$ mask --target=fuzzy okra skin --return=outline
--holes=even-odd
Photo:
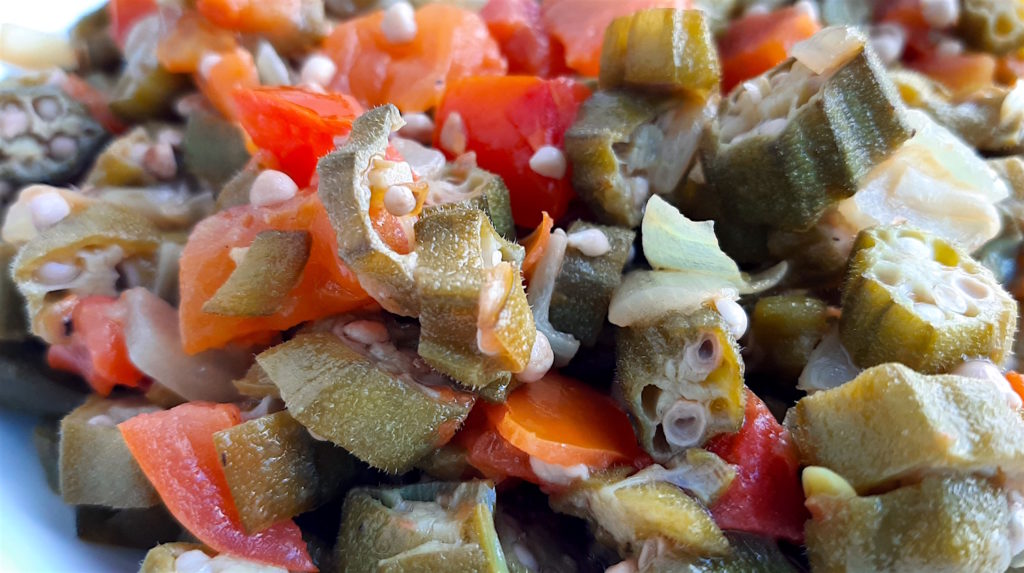
[[[926,571],[973,572],[1006,570],[1010,563],[1009,531],[1010,517],[1006,494],[998,487],[979,477],[956,477],[928,476],[919,483],[902,487],[884,494],[863,497],[820,494],[808,497],[807,504],[813,515],[806,528],[806,543],[812,569],[828,573],[852,571],[886,571],[900,573]]]
[[[536,334],[536,329],[519,272],[523,249],[499,236],[482,211],[457,205],[429,208],[416,223],[417,248],[416,289],[420,304],[420,337],[418,353],[434,368],[470,388],[477,389],[508,384],[512,373],[522,371],[528,363]]]
[[[887,362],[899,362],[924,373],[947,372],[967,358],[987,358],[999,365],[1010,352],[1017,325],[1016,305],[989,270],[946,241],[909,227],[874,227],[861,232],[854,243],[842,296],[841,339],[856,364],[867,367]]]
[[[160,499],[129,450],[115,424],[122,418],[156,409],[141,398],[101,398],[94,396],[63,418],[60,425],[59,466],[60,490],[65,503],[77,505],[93,505],[119,509],[151,507],[160,503]],[[109,423],[89,423],[99,416],[109,417]]]
[[[641,445],[656,461],[665,461],[677,453],[693,446],[700,446],[713,436],[738,430],[743,422],[745,399],[743,380],[744,367],[738,346],[721,316],[713,310],[703,309],[692,314],[672,313],[651,323],[633,325],[617,330],[617,366],[616,383],[633,422]],[[666,422],[670,424],[689,422],[692,427],[685,428],[685,437],[664,426]],[[693,409],[690,417],[674,414],[678,407]]]
[[[812,226],[828,207],[856,192],[858,180],[914,134],[902,118],[902,104],[882,65],[864,41],[852,31],[830,27],[807,41],[818,50],[832,49],[831,40],[845,33],[842,46],[858,46],[837,67],[818,74],[794,57],[738,88],[722,104],[719,117],[705,136],[702,146],[702,162],[706,179],[713,184],[723,209],[722,218],[747,225],[763,225],[782,230],[804,230]],[[748,85],[760,95],[749,93]]]
[[[228,316],[269,316],[278,311],[290,292],[300,279],[310,253],[311,239],[308,231],[282,231],[270,230],[257,234],[242,259],[223,284],[203,306],[203,312]]]
[[[257,362],[280,390],[281,396],[293,417],[311,431],[340,446],[372,466],[393,473],[401,473],[412,468],[415,462],[448,440],[468,414],[473,402],[472,397],[443,387],[427,388],[414,381],[407,381],[404,373],[385,369],[383,363],[352,348],[331,332],[302,334],[257,356]]]
[[[806,365],[812,351],[828,329],[828,315],[826,302],[806,294],[791,293],[764,297],[757,301],[751,320],[752,335],[758,347],[766,352],[768,364],[781,375],[794,380]]]
[[[657,557],[637,573],[796,573],[798,570],[780,550],[775,541],[757,536],[738,532],[727,532],[726,536],[731,550],[730,555],[722,557],[699,557],[669,553]]]
[[[605,253],[590,257],[577,248],[568,247],[556,280],[549,308],[549,320],[556,330],[573,335],[585,346],[594,346],[605,323],[612,294],[621,281],[623,269],[628,259],[635,235],[634,231],[616,227],[598,225],[578,220],[568,230],[569,237],[581,232],[601,232],[606,238],[611,249]]]
[[[964,0],[960,2],[961,12],[959,23],[959,34],[968,44],[981,50],[1001,54],[1024,48],[1024,6],[1015,1],[993,0]]]
[[[338,541],[335,549],[339,570],[348,573],[377,573],[381,571],[411,573],[439,571],[477,571],[483,573],[508,573],[505,558],[496,534],[492,514],[495,498],[493,486],[489,482],[472,481],[460,483],[426,483],[403,487],[379,489],[362,488],[351,491],[345,501]]]
[[[128,56],[123,69],[113,90],[109,104],[112,111],[122,118],[133,121],[141,121],[161,116],[170,111],[174,98],[189,85],[188,75],[169,73],[158,61],[157,48],[161,35],[162,22],[155,14],[139,21],[128,37],[125,52]]]
[[[870,368],[842,386],[803,397],[787,414],[785,424],[792,434],[803,464],[827,467],[846,479],[858,492],[867,492],[929,472],[987,474],[998,470],[1009,475],[1024,475],[1024,419],[992,381],[951,375],[924,375],[899,364],[890,363]]]
[[[477,167],[474,160],[469,160],[470,153],[447,163],[436,178],[428,179],[428,193],[425,205],[457,204],[481,210],[487,215],[493,227],[504,238],[513,242],[516,238],[514,221],[512,217],[509,191],[501,177]]]

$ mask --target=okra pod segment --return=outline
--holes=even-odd
[[[784,423],[791,431],[803,464],[827,467],[846,479],[859,493],[870,492],[929,473],[991,474],[997,472],[1012,476],[1024,474],[1024,419],[999,386],[988,380],[950,375],[924,375],[899,364],[884,364],[864,371],[854,379],[836,388],[817,392],[802,399],[788,413]]]
[[[148,16],[136,23],[127,38],[124,50],[125,64],[114,87],[109,104],[112,111],[119,116],[132,121],[139,121],[158,117],[170,111],[174,97],[188,86],[188,76],[170,73],[159,64],[157,53],[157,47],[161,37],[161,18],[157,15]]]
[[[1010,353],[1017,322],[1016,305],[989,270],[946,241],[909,227],[873,227],[860,233],[853,247],[842,297],[841,339],[856,364],[863,367],[889,362],[899,362],[919,371],[929,373],[947,372],[966,358],[987,358],[998,364]]]
[[[183,165],[186,171],[198,179],[218,190],[246,165],[251,156],[245,144],[246,136],[239,126],[210,111],[198,110],[189,116],[182,138],[181,144]]]
[[[754,346],[763,353],[767,368],[774,370],[787,379],[795,380],[807,364],[811,353],[829,328],[827,304],[820,299],[806,294],[792,293],[763,297],[757,301],[752,317],[752,333]]]
[[[699,447],[716,434],[736,432],[742,424],[745,404],[742,361],[737,344],[723,318],[716,311],[705,308],[689,314],[674,312],[653,321],[631,325],[617,331],[617,387],[634,424],[641,445],[656,461],[664,461],[691,447]]]
[[[160,499],[133,457],[116,425],[137,414],[160,410],[141,398],[101,398],[93,396],[62,419],[60,426],[60,447],[59,464],[60,490],[65,503],[77,505],[93,505],[119,509],[151,507],[160,503]]]
[[[641,11],[613,20],[606,30],[602,50],[599,82],[602,89],[611,89],[623,87],[695,95],[702,98],[718,90],[721,79],[721,71],[716,44],[703,11],[657,8]]]
[[[961,8],[959,23],[959,35],[970,45],[980,50],[1003,54],[1024,48],[1024,12],[1018,2],[1005,2],[998,0],[962,0],[960,4]]]
[[[214,434],[213,438],[225,475],[226,480],[243,526],[250,532],[255,533],[271,525],[312,509],[326,501],[353,476],[355,469],[354,460],[343,451],[328,443],[318,441],[311,437],[307,430],[286,412],[279,412],[245,422]]]
[[[751,534],[730,531],[725,533],[730,549],[730,554],[722,557],[698,557],[676,553],[663,553],[644,563],[646,567],[639,569],[637,573],[795,573],[799,571],[781,550],[775,541]]]
[[[503,238],[512,241],[516,238],[515,227],[511,212],[509,192],[501,177],[476,166],[475,154],[467,153],[446,164],[437,176],[427,180],[428,190],[424,205],[429,206],[455,203],[479,209],[487,215],[493,227]]]
[[[421,329],[418,353],[433,367],[468,387],[476,389],[509,382],[512,373],[522,371],[529,361],[536,334],[536,328],[519,272],[524,249],[498,235],[484,213],[478,209],[457,205],[444,205],[427,209],[416,224],[418,266],[415,274],[420,310]]]
[[[902,103],[881,64],[861,34],[850,28],[828,28],[792,48],[792,57],[769,71],[738,86],[722,104],[719,116],[707,133],[702,146],[702,163],[706,179],[713,184],[721,205],[726,207],[721,216],[739,223],[761,225],[784,230],[804,230],[812,226],[830,206],[856,192],[858,180],[914,134],[902,117]]]
[[[629,257],[635,235],[632,230],[577,221],[570,226],[567,236],[568,246],[556,279],[549,309],[549,320],[555,329],[573,335],[585,346],[594,346],[605,323],[612,294],[621,281],[623,269]]]
[[[1010,538],[1011,517],[1006,493],[983,478],[930,476],[916,484],[905,486],[887,493],[863,497],[820,494],[808,496],[807,503],[813,517],[806,527],[806,542],[811,566],[814,571],[836,572],[857,569],[904,571],[942,570],[966,572],[1007,570],[1011,561]]]
[[[414,350],[394,339],[383,321],[356,317],[345,317],[336,322],[330,332],[304,333],[257,356],[257,362],[279,389],[291,415],[313,433],[338,445],[372,466],[391,473],[401,473],[412,468],[417,461],[448,441],[468,414],[474,400],[471,395],[451,390],[446,378],[434,372],[417,357]]]
[[[226,280],[203,306],[203,312],[228,316],[268,316],[278,311],[290,292],[299,281],[309,256],[311,241],[308,231],[271,231],[258,233],[240,261]]]
[[[83,505],[75,507],[75,525],[78,538],[93,543],[140,549],[148,549],[157,544],[176,541],[186,536],[185,531],[162,503],[151,507],[141,508],[115,509],[104,507]]]
[[[356,273],[362,287],[386,310],[403,316],[418,316],[419,309],[414,276],[416,253],[399,253],[386,244],[374,228],[371,213],[371,203],[376,193],[381,198],[391,184],[412,184],[411,169],[403,178],[400,167],[384,159],[390,134],[402,125],[400,113],[392,104],[370,110],[356,119],[346,145],[321,159],[316,167],[319,178],[318,193],[337,236],[339,257]]]
[[[471,481],[460,483],[424,483],[395,488],[376,489],[362,488],[351,491],[345,501],[336,552],[339,568],[350,573],[454,571],[479,571],[485,573],[508,573],[508,567],[494,527],[493,515],[495,492],[490,482]]]

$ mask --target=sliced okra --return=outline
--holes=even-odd
[[[828,310],[825,302],[811,295],[794,293],[764,297],[758,300],[755,306],[751,322],[754,341],[758,348],[766,353],[766,360],[769,367],[788,379],[796,379],[807,364],[811,353],[828,329]]]
[[[792,57],[767,72],[740,85],[723,103],[718,117],[702,144],[702,162],[706,179],[713,184],[724,208],[721,216],[741,224],[765,225],[782,230],[805,230],[814,224],[828,207],[856,192],[858,180],[914,134],[902,118],[902,104],[883,67],[861,34],[849,28],[828,28],[792,48]]]
[[[148,549],[157,544],[176,541],[182,538],[185,532],[182,527],[161,503],[152,507],[142,508],[114,509],[113,508],[82,505],[75,507],[75,524],[78,538],[89,542],[138,549]]]
[[[188,173],[218,190],[246,165],[251,156],[246,146],[246,136],[239,126],[210,111],[199,110],[189,116],[182,138],[181,148],[184,167]]]
[[[1024,12],[1019,3],[996,0],[963,0],[960,4],[959,32],[961,37],[970,45],[981,50],[1002,54],[1024,48]]]
[[[629,257],[635,235],[633,231],[617,227],[612,227],[577,221],[568,229],[568,246],[556,279],[549,309],[549,320],[555,329],[572,335],[585,346],[594,346],[605,323],[612,294],[621,281],[623,269]]]
[[[723,318],[715,310],[703,309],[690,314],[672,313],[654,321],[632,325],[617,331],[617,368],[616,383],[636,429],[641,445],[656,461],[664,461],[681,451],[702,445],[713,436],[738,430],[742,424],[745,404],[743,377],[744,366],[735,340]]]
[[[817,392],[802,399],[788,413],[784,422],[792,433],[804,464],[828,467],[846,479],[858,492],[867,492],[930,472],[991,474],[1000,471],[1014,476],[1024,470],[1024,419],[1003,393],[1003,389],[989,380],[949,375],[924,375],[899,364],[884,364],[864,371],[854,379],[836,388]]]
[[[659,555],[649,562],[637,573],[795,573],[799,571],[780,549],[775,541],[754,535],[737,532],[725,532],[731,550],[729,555],[722,557],[698,557],[668,552]]]
[[[536,335],[536,329],[519,271],[523,248],[499,236],[482,211],[464,206],[454,205],[430,208],[424,212],[415,227],[418,261],[415,276],[420,308],[421,332],[418,353],[433,367],[468,387],[476,389],[509,382],[512,373],[522,371],[528,364]]]
[[[1016,304],[998,283],[990,271],[948,242],[912,227],[876,227],[862,231],[855,242],[843,291],[840,333],[844,345],[857,365],[866,367],[887,362],[899,362],[925,373],[946,372],[967,358],[987,358],[998,364],[1010,353],[1017,322]]]
[[[170,111],[174,98],[189,84],[187,76],[169,72],[160,65],[157,55],[157,47],[160,40],[162,23],[159,14],[146,17],[135,24],[125,41],[125,65],[119,76],[110,99],[110,109],[120,117],[133,121],[139,121],[162,116]]]
[[[272,230],[258,233],[241,260],[226,280],[202,307],[203,312],[228,316],[268,316],[277,312],[301,277],[309,256],[311,241],[308,231],[278,231]]]
[[[508,240],[515,240],[515,226],[512,218],[509,192],[500,176],[476,167],[475,154],[465,154],[444,165],[437,176],[428,179],[428,190],[425,202],[427,206],[456,203],[479,209],[487,215],[492,225],[499,235]]]
[[[414,348],[397,347],[383,321],[356,318],[337,322],[331,332],[304,333],[257,356],[257,362],[277,387],[291,415],[313,433],[340,446],[372,466],[394,474],[410,470],[414,463],[448,441],[468,414],[473,402],[471,395],[451,390],[446,378],[432,371],[415,353]]]

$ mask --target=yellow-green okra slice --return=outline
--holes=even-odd
[[[270,230],[258,233],[228,278],[202,307],[203,312],[228,316],[254,317],[271,315],[278,311],[289,293],[299,281],[308,259],[311,246],[311,238],[307,231],[284,231]]]
[[[425,205],[430,206],[455,203],[479,209],[486,214],[495,230],[504,238],[511,241],[516,239],[515,227],[511,212],[509,192],[500,176],[477,167],[474,153],[467,153],[444,165],[436,176],[427,179],[428,189]]]
[[[721,68],[714,39],[703,11],[657,8],[641,11],[614,19],[605,32],[602,50],[599,82],[602,89],[635,88],[647,91],[661,91],[679,94],[690,94],[704,97],[717,90],[721,79]]]
[[[310,510],[328,500],[335,492],[344,487],[357,471],[355,459],[342,450],[329,443],[315,440],[306,429],[286,412],[282,411],[245,422],[214,434],[214,441],[227,483],[245,529],[253,534],[271,525]]]
[[[829,326],[827,304],[822,300],[807,294],[791,293],[763,297],[756,302],[751,321],[752,338],[757,348],[765,353],[766,367],[789,379],[795,379],[806,366],[812,351],[825,334]]]
[[[60,425],[59,481],[61,494],[66,503],[76,505],[93,505],[119,509],[151,507],[160,503],[160,499],[141,470],[128,448],[116,425],[137,414],[161,410],[140,397],[126,398],[102,398],[94,396],[63,418]]]
[[[176,541],[185,537],[185,531],[162,503],[151,507],[119,509],[99,506],[81,505],[75,507],[75,523],[77,537],[88,542],[147,550],[157,544]]]
[[[1024,474],[1024,418],[999,385],[987,380],[950,375],[927,375],[918,373],[900,364],[891,363],[870,368],[843,385],[804,397],[788,413],[784,423],[791,430],[803,464],[827,467],[846,479],[859,492],[866,492],[928,473]]]
[[[987,358],[999,365],[1010,352],[1017,323],[1016,305],[989,270],[946,241],[909,227],[889,226],[872,228],[861,232],[854,244],[842,296],[841,339],[856,364],[867,367],[887,362],[899,362],[919,371],[929,373],[947,372],[968,358]]]
[[[386,244],[375,229],[370,215],[371,203],[375,195],[382,197],[391,185],[412,185],[412,173],[407,163],[384,160],[390,134],[402,125],[401,113],[392,105],[385,105],[366,112],[354,122],[347,142],[344,147],[324,157],[318,162],[317,173],[319,178],[318,193],[337,237],[339,256],[357,276],[362,287],[389,312],[405,316],[418,316],[419,307],[413,274],[417,255],[399,253]]]
[[[473,403],[472,395],[450,390],[446,378],[432,371],[416,356],[414,348],[399,347],[383,321],[359,318],[336,324],[332,331],[304,333],[257,356],[257,362],[279,389],[291,415],[311,432],[341,447],[372,466],[391,473],[401,473],[411,469],[414,463],[450,439],[467,415]]]
[[[1004,54],[1024,47],[1024,6],[1014,1],[1009,2],[998,0],[964,0],[960,3],[961,9],[959,24],[960,36],[973,47],[986,51]]]
[[[718,312],[705,308],[692,313],[673,312],[654,321],[631,325],[617,330],[617,366],[616,383],[633,422],[641,445],[656,461],[664,461],[681,451],[702,445],[713,436],[738,430],[742,424],[745,404],[743,365],[738,346],[727,324]]]
[[[702,163],[705,177],[714,187],[724,208],[721,216],[739,223],[758,224],[785,230],[804,230],[813,225],[828,207],[857,191],[857,181],[914,134],[902,118],[902,104],[881,63],[870,49],[864,36],[850,28],[828,28],[792,48],[791,58],[769,71],[738,86],[722,104],[719,115],[702,144]]]
[[[193,567],[198,571],[218,571],[242,573],[282,573],[286,570],[279,567],[260,563],[225,553],[217,554],[210,548],[196,543],[174,542],[155,546],[148,551],[138,573],[180,573],[183,567]]]
[[[492,515],[495,501],[495,492],[490,482],[471,481],[460,483],[423,483],[401,487],[380,489],[360,488],[350,492],[345,501],[338,541],[335,551],[339,569],[348,573],[459,571],[477,571],[483,573],[508,573],[506,561],[495,531]]]
[[[704,99],[693,97],[674,99],[657,98],[624,91],[598,91],[583,104],[572,127],[566,132],[564,145],[567,156],[573,167],[572,176],[573,187],[602,223],[629,228],[640,226],[644,207],[651,193],[666,195],[672,193],[680,183],[695,157],[702,132],[715,113],[716,98]]]
[[[902,487],[884,494],[860,497],[855,495],[811,494],[806,501],[813,517],[806,527],[806,543],[812,569],[827,573],[853,571],[884,571],[902,573],[925,571],[973,572],[1006,570],[1011,561],[1010,537],[1011,517],[1006,492],[981,477],[958,477],[928,476],[919,483]]]
[[[695,557],[690,555],[667,553],[657,556],[637,573],[795,573],[799,571],[780,549],[775,541],[749,534],[734,532],[725,532],[731,550],[729,555],[722,557]]]
[[[635,235],[632,230],[577,221],[568,230],[566,251],[553,289],[549,310],[549,320],[555,329],[572,335],[585,346],[593,346],[605,323],[612,294],[621,281],[623,269],[629,257]]]
[[[522,371],[529,362],[537,332],[518,268],[524,253],[522,248],[497,234],[486,215],[480,210],[462,205],[443,205],[427,209],[416,224],[417,248],[416,288],[420,306],[420,326],[419,355],[436,369],[470,388],[477,389],[507,383],[513,373]]]

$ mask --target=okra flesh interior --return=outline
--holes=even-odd
[[[428,192],[425,202],[425,206],[449,204],[459,204],[484,211],[499,236],[513,242],[516,236],[508,188],[500,177],[476,166],[475,157],[466,154],[446,164],[435,178],[428,179]]]
[[[929,373],[947,372],[967,358],[987,358],[999,365],[1011,351],[1017,320],[1016,304],[998,283],[990,271],[947,242],[912,227],[874,227],[862,232],[854,244],[842,297],[843,311],[840,323],[841,340],[856,364],[867,367],[887,362],[899,362],[919,371]]]
[[[713,436],[738,430],[743,422],[745,402],[742,361],[737,344],[721,316],[715,310],[703,309],[691,314],[674,313],[650,323],[632,325],[617,331],[617,367],[616,382],[641,444],[656,461],[665,461],[678,452],[702,445]]]
[[[704,175],[714,186],[721,205],[728,208],[720,216],[737,224],[762,225],[781,230],[804,230],[810,228],[830,206],[856,192],[858,180],[914,134],[902,119],[902,104],[883,67],[860,34],[851,28],[827,28],[801,44],[799,55],[736,87],[722,104],[717,121],[707,135],[702,151]]]

